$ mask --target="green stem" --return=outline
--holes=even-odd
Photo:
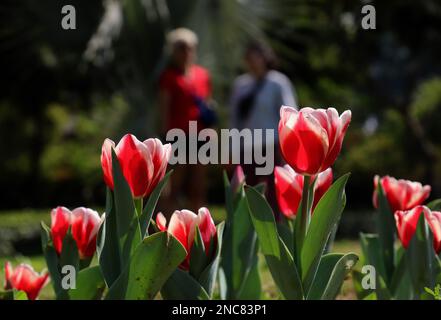
[[[295,248],[296,264],[300,274],[301,274],[301,252],[306,234],[309,224],[310,220],[309,199],[310,184],[311,176],[304,176],[303,190],[302,193],[300,217],[296,217],[295,236],[294,234],[296,243]]]
[[[141,216],[143,208],[143,199],[141,198],[137,199],[134,199],[134,202],[137,215],[139,217]]]

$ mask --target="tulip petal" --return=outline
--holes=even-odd
[[[276,196],[279,207],[282,213],[288,218],[293,218],[297,213],[298,207],[300,203],[302,195],[303,181],[304,180],[302,175],[296,173],[288,164],[283,167],[277,166],[274,171],[275,179]]]
[[[333,173],[331,168],[328,168],[328,169],[320,173],[317,177],[314,188],[314,197],[312,209],[313,211],[319,201],[330,187],[331,187],[333,180]]]
[[[99,215],[96,211],[87,208],[81,207],[72,211],[72,235],[77,245],[79,252],[80,258],[84,258],[91,257],[95,253],[96,247],[96,239],[99,228],[101,223],[101,219]]]
[[[151,156],[145,144],[141,142],[134,136],[130,134],[126,134],[121,140],[116,147],[116,151],[121,167],[124,176],[131,189],[134,198],[139,198],[144,197],[149,186],[149,181],[151,180],[153,173],[153,165]]]
[[[160,231],[166,231],[167,229],[166,225],[167,221],[164,215],[160,212],[156,214],[156,224]]]
[[[425,213],[425,216],[429,226],[433,234],[433,244],[435,252],[438,254],[441,252],[441,212],[435,211],[431,211],[431,213],[428,209]]]
[[[65,237],[71,223],[71,214],[70,210],[64,207],[59,207],[51,211],[51,235],[54,246],[58,254],[60,254],[62,249],[62,244],[64,237]]]
[[[112,151],[115,147],[115,143],[111,140],[109,139],[105,139],[105,140],[102,147],[101,160],[101,164],[106,185],[113,191],[114,185],[112,171]]]
[[[41,290],[47,283],[49,275],[47,273],[40,275],[34,271],[32,267],[26,264],[21,264],[14,269],[13,271],[10,265],[7,267],[9,268],[8,273],[10,274],[9,281],[12,288],[26,292],[27,296],[29,300],[35,300]]]
[[[210,245],[212,239],[215,239],[216,233],[216,227],[210,213],[208,209],[204,207],[203,207],[199,209],[198,214],[198,226],[201,233],[202,239],[204,243],[205,250],[207,254],[209,253]]]
[[[399,237],[404,248],[407,248],[411,240],[415,233],[417,227],[418,221],[422,212],[428,210],[425,206],[418,206],[408,211],[396,211],[394,217],[395,215],[396,224]]]

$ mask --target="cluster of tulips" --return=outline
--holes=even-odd
[[[373,204],[378,211],[376,215],[378,234],[360,234],[365,263],[375,267],[376,286],[367,290],[361,286],[362,273],[356,272],[355,282],[359,297],[365,299],[434,299],[433,291],[441,282],[441,200],[435,200],[424,206],[425,201],[429,198],[431,190],[430,186],[408,180],[398,179],[388,176],[383,177],[375,176],[374,183]]]
[[[107,192],[105,212],[101,215],[94,210],[81,207],[71,211],[63,206],[52,210],[50,227],[42,223],[41,230],[43,251],[49,272],[38,274],[28,265],[23,264],[13,269],[9,262],[5,267],[6,284],[2,297],[17,298],[37,299],[40,291],[50,279],[57,299],[154,299],[159,292],[164,299],[259,299],[263,295],[258,265],[258,252],[262,252],[282,299],[335,299],[347,275],[359,260],[355,253],[330,253],[329,249],[346,202],[345,187],[349,174],[344,175],[333,182],[332,166],[341,151],[343,140],[351,119],[351,111],[345,111],[340,116],[334,108],[322,109],[282,107],[278,131],[281,151],[287,165],[275,168],[276,195],[283,218],[276,222],[272,210],[264,196],[265,185],[248,186],[242,168],[238,167],[230,181],[224,173],[226,219],[216,226],[208,208],[200,208],[197,214],[185,209],[175,211],[168,221],[162,213],[155,211],[157,201],[172,172],[165,173],[171,153],[171,145],[152,138],[142,142],[132,135],[125,135],[117,145],[107,138],[102,147],[101,161]],[[371,238],[383,248],[376,253],[384,256],[385,261],[397,255],[387,241],[394,241],[393,235],[397,233],[405,249],[411,250],[413,233],[423,232],[427,239],[429,234],[418,226],[427,222],[433,233],[434,253],[441,250],[441,214],[419,205],[427,198],[430,188],[386,177],[376,182],[375,204],[384,212],[387,201],[395,214],[397,231],[387,235],[393,215],[380,214],[386,229],[380,224],[380,236],[362,236],[362,241],[369,241],[366,256],[373,250]],[[73,284],[66,280],[69,268],[74,270],[75,280]],[[384,269],[391,273],[396,266],[394,260]],[[216,286],[220,290],[217,297],[214,293]],[[383,282],[388,284],[389,278],[385,276]]]

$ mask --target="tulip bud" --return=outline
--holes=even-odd
[[[189,270],[190,260],[190,255],[195,237],[196,226],[199,228],[203,241],[206,254],[209,255],[210,251],[210,244],[216,241],[216,228],[208,208],[199,208],[198,215],[189,210],[176,210],[172,215],[167,228],[167,220],[162,213],[158,213],[156,217],[156,223],[160,231],[167,231],[171,234],[183,245],[187,252],[186,258],[180,267],[185,270]]]
[[[98,213],[94,210],[82,207],[74,209],[72,212],[68,209],[64,207],[58,207],[52,210],[51,215],[51,236],[56,250],[58,254],[61,254],[63,241],[70,226],[71,228],[72,236],[77,245],[80,258],[83,259],[89,258],[94,255],[96,248],[96,240],[98,231],[101,223],[101,219]]]
[[[389,204],[391,211],[394,212],[398,210],[403,211],[409,210],[419,205],[422,205],[426,199],[430,196],[431,188],[429,185],[422,186],[422,184],[418,182],[414,182],[407,180],[400,179],[398,180],[390,176],[386,176],[381,178],[377,175],[374,179],[374,183],[373,204],[375,208],[378,208],[378,195],[377,191],[378,183],[381,183],[384,194]]]
[[[282,154],[287,163],[298,173],[304,175],[315,175],[323,171],[332,166],[341,150],[343,140],[347,129],[351,120],[351,111],[347,110],[339,117],[337,110],[333,108],[321,109],[304,108],[299,111],[291,107],[283,106],[280,112],[281,117],[278,128],[280,145]]]
[[[234,192],[232,193],[236,193],[241,185],[242,184],[245,182],[245,176],[242,167],[239,165],[237,165],[234,172],[233,176],[231,180],[231,190]]]
[[[141,142],[134,136],[130,134],[126,134],[120,141],[116,147],[114,142],[109,139],[105,140],[102,147],[101,162],[105,182],[110,189],[114,188],[112,169],[112,149],[114,149],[118,159],[123,174],[130,188],[134,198],[142,198],[149,195],[164,176],[171,153],[171,145],[167,144],[163,145],[160,140],[151,138]]]
[[[295,172],[288,164],[283,167],[277,166],[275,169],[275,183],[277,202],[282,213],[288,218],[293,218],[296,216],[301,200],[304,181],[304,176]],[[329,168],[311,179],[312,183],[316,179],[314,187],[314,198],[312,210],[315,208],[321,198],[332,185],[333,176],[332,169]]]
[[[15,289],[25,292],[29,300],[35,300],[38,296],[42,288],[47,284],[49,276],[47,272],[43,274],[39,274],[33,270],[32,266],[25,264],[21,264],[15,268],[15,271],[11,266],[10,262],[5,262],[5,290]]]

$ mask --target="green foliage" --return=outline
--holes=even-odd
[[[226,222],[223,240],[223,246],[221,264],[221,275],[219,280],[221,295],[222,299],[259,299],[261,295],[260,280],[259,274],[257,270],[258,257],[257,256],[258,247],[256,235],[248,211],[248,207],[243,188],[244,182],[234,190],[232,188],[224,171],[224,177],[225,199],[227,211]]]
[[[139,300],[153,299],[176,268],[185,258],[186,252],[184,248],[177,239],[166,232],[160,232],[152,235],[146,238],[138,245],[130,258],[127,262],[122,272],[116,281],[112,284],[105,299],[116,300],[120,299]]]

